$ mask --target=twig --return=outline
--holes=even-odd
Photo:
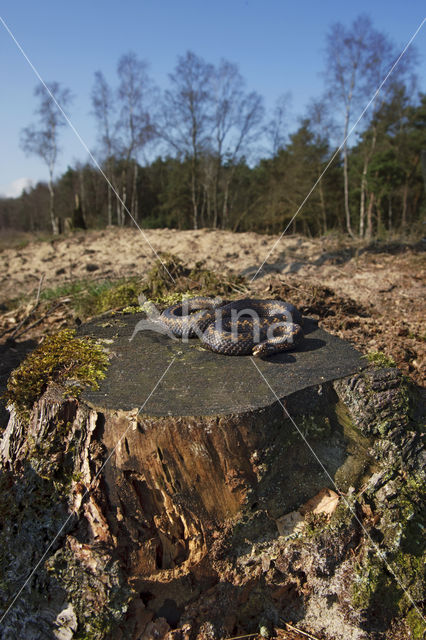
[[[281,284],[283,284],[287,287],[291,288],[292,289],[304,291],[306,293],[310,293],[310,291],[299,284],[297,285],[292,285],[288,282],[287,281],[286,283],[284,278],[279,278]]]
[[[8,333],[13,330],[13,327],[10,327],[6,329],[1,333],[0,334],[0,339],[2,338]]]
[[[45,276],[43,273],[39,281],[38,289],[35,303],[32,309],[28,313],[21,321],[12,333],[10,337],[14,339],[18,333],[19,329],[24,325],[33,314],[37,308],[39,304],[42,284]]]
[[[333,269],[341,274],[345,277],[348,277],[349,275],[348,273],[341,269],[333,265],[331,265]]]
[[[281,622],[285,624],[285,626],[289,629],[305,636],[311,640],[320,640],[319,638],[308,633],[296,627],[285,621],[281,618]]]
[[[235,292],[240,293],[246,293],[248,292],[248,288],[243,284],[235,284],[231,282],[227,282],[226,284]]]
[[[258,635],[258,633],[250,633],[252,634],[243,635],[230,638],[225,639],[228,640],[240,640],[244,638],[246,638],[253,637]]]
[[[32,324],[25,328],[19,333],[18,334],[14,333],[13,336],[15,338],[19,337],[39,324],[50,314],[52,313],[58,308],[62,305],[66,303],[66,301],[60,301],[60,302],[56,304],[53,308],[48,309],[46,313],[45,313],[38,319],[33,323]]]
[[[36,299],[33,307],[21,321],[14,329],[10,337],[15,338],[19,330],[28,320],[32,316],[34,312],[37,308],[39,304],[42,284],[45,276],[43,273],[39,281]],[[11,331],[12,331],[12,326],[2,332],[0,335],[0,339],[5,335]]]
[[[42,274],[42,276],[40,277],[37,294],[36,303],[37,304],[38,304],[40,297],[41,289],[42,285],[45,275],[46,274]]]

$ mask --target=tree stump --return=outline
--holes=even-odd
[[[207,551],[208,531],[241,514],[244,509],[262,509],[268,513],[273,528],[277,518],[294,509],[320,490],[336,481],[343,490],[359,482],[368,467],[363,439],[351,428],[332,386],[334,380],[361,370],[365,365],[358,352],[346,342],[323,331],[311,320],[305,319],[306,340],[296,352],[278,354],[265,360],[215,354],[203,348],[197,339],[181,342],[152,331],[134,332],[142,316],[134,315],[93,321],[82,328],[81,333],[104,341],[113,355],[107,376],[97,391],[85,391],[82,398],[102,419],[102,441],[112,458],[103,473],[112,507],[139,520],[141,513],[150,523],[149,541],[135,550],[134,576],[140,575],[142,559],[152,571],[196,564]],[[315,444],[315,455],[303,439]]]
[[[73,638],[77,631],[93,638],[126,637],[136,640],[167,636],[171,640],[176,627],[194,639],[208,619],[216,630],[206,635],[217,638],[259,628],[260,621],[276,625],[278,612],[296,606],[289,594],[301,591],[300,616],[309,620],[309,601],[318,619],[310,628],[338,628],[345,637],[357,637],[358,622],[333,605],[333,619],[326,624],[319,613],[338,588],[332,580],[346,580],[337,568],[355,564],[353,549],[361,542],[359,523],[351,512],[323,537],[321,531],[304,544],[287,524],[307,512],[316,499],[331,490],[351,497],[362,486],[388,486],[377,478],[380,457],[393,456],[398,445],[405,460],[417,456],[417,436],[407,434],[408,408],[403,406],[402,378],[396,369],[372,372],[354,348],[305,319],[305,342],[294,352],[278,354],[265,360],[223,356],[204,350],[197,339],[184,343],[152,331],[135,331],[142,314],[98,318],[80,328],[78,333],[101,340],[111,355],[110,368],[97,391],[84,390],[79,400],[64,398],[64,388],[53,385],[34,406],[30,420],[24,424],[13,410],[0,444],[0,460],[11,503],[1,535],[3,546],[13,537],[13,577],[4,578],[6,605],[20,586],[27,563],[41,565],[7,615],[6,638]],[[13,534],[16,514],[29,512],[23,527]]]

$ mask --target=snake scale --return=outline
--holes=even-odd
[[[278,352],[292,350],[303,341],[302,316],[295,306],[280,300],[264,300],[248,298],[231,302],[203,297],[195,297],[175,304],[164,310],[160,317],[160,322],[177,337],[184,338],[199,337],[205,347],[217,353],[227,355],[243,355],[268,356]]]

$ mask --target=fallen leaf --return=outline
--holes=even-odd
[[[324,487],[320,492],[310,499],[303,505],[299,508],[299,512],[304,516],[310,512],[317,514],[324,513],[322,514],[331,515],[335,510],[339,501],[339,497],[337,493],[332,490]]]

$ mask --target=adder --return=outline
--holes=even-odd
[[[231,302],[203,297],[195,297],[175,304],[164,310],[158,320],[177,337],[184,338],[199,337],[205,347],[217,353],[225,355],[243,355],[268,356],[278,352],[292,350],[303,341],[302,316],[295,306],[280,300],[269,299],[265,300],[248,298]]]

